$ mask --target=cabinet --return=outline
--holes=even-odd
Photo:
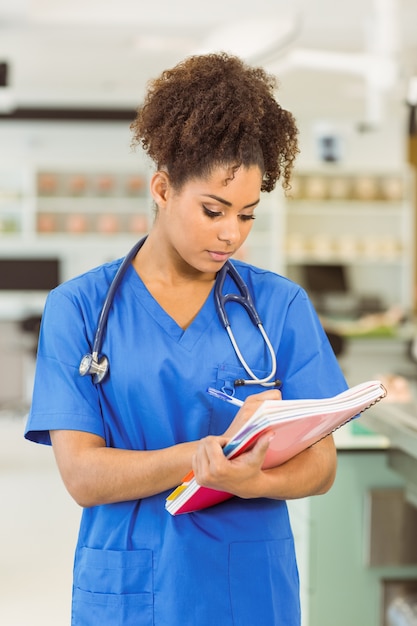
[[[388,600],[388,587],[415,585],[417,580],[417,563],[415,543],[415,516],[412,527],[413,547],[407,540],[409,534],[396,499],[389,509],[377,510],[375,515],[370,514],[372,493],[385,494],[399,490],[407,497],[407,480],[393,469],[391,460],[400,440],[391,438],[392,431],[400,433],[398,410],[401,406],[413,412],[413,404],[400,405],[384,400],[336,432],[335,439],[338,449],[338,464],[335,482],[329,492],[323,495],[288,502],[299,566],[301,598],[303,613],[302,626],[388,626],[389,622],[383,614],[383,603]],[[339,361],[350,385],[399,372],[412,382],[415,378],[415,365],[407,357],[404,342],[399,339],[351,339]],[[398,523],[378,544],[376,559],[372,557],[372,548],[388,520],[393,517]],[[400,439],[411,451],[415,439],[404,434]],[[392,556],[395,546],[400,546],[407,559]],[[382,563],[382,556],[391,551],[391,558]],[[382,424],[389,424],[389,428],[378,428]]]
[[[339,452],[338,469],[336,480],[331,490],[322,496],[289,502],[289,509],[294,535],[299,566],[302,610],[302,626],[350,626],[354,624],[370,626],[385,626],[387,622],[383,615],[384,587],[386,582],[417,581],[417,565],[403,565],[393,564],[371,566],[367,557],[369,551],[370,529],[367,514],[370,493],[376,489],[402,489],[403,483],[397,474],[387,467],[387,450],[353,450]]]
[[[317,171],[299,172],[294,177],[286,208],[285,243],[285,273],[312,292],[350,291],[364,299],[374,296],[384,308],[400,304],[407,312],[411,309],[413,294],[413,210],[411,176],[408,172],[342,172],[333,170]],[[322,274],[321,284],[312,286],[308,277],[311,266],[326,266],[329,271]],[[340,267],[344,268],[345,284],[335,283],[330,272]],[[326,277],[330,284],[325,285]]]

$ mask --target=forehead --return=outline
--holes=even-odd
[[[238,188],[256,188],[260,189],[262,181],[262,173],[259,167],[255,165],[247,167],[242,166],[238,167],[219,165],[214,167],[207,176],[198,177],[189,179],[183,186],[191,190],[202,192],[206,189],[215,189],[224,193],[232,192]]]

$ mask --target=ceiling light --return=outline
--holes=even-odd
[[[199,54],[222,51],[230,53],[240,57],[251,63],[265,62],[270,56],[288,45],[295,37],[299,30],[299,20],[297,15],[284,15],[278,19],[262,18],[255,18],[237,21],[227,24],[223,27],[218,27],[212,31],[195,52]]]

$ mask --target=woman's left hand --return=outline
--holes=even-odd
[[[243,498],[257,497],[259,493],[259,482],[263,476],[262,467],[271,437],[270,433],[265,433],[258,440],[252,449],[231,460],[227,459],[222,451],[229,438],[224,437],[208,436],[200,441],[197,450],[193,456],[192,467],[196,480],[200,485],[228,492]]]

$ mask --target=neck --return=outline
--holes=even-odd
[[[215,273],[203,273],[186,263],[170,245],[160,235],[156,236],[152,230],[133,261],[134,268],[145,283],[156,281],[167,286],[178,286],[183,284],[208,283],[212,284],[215,279]]]

